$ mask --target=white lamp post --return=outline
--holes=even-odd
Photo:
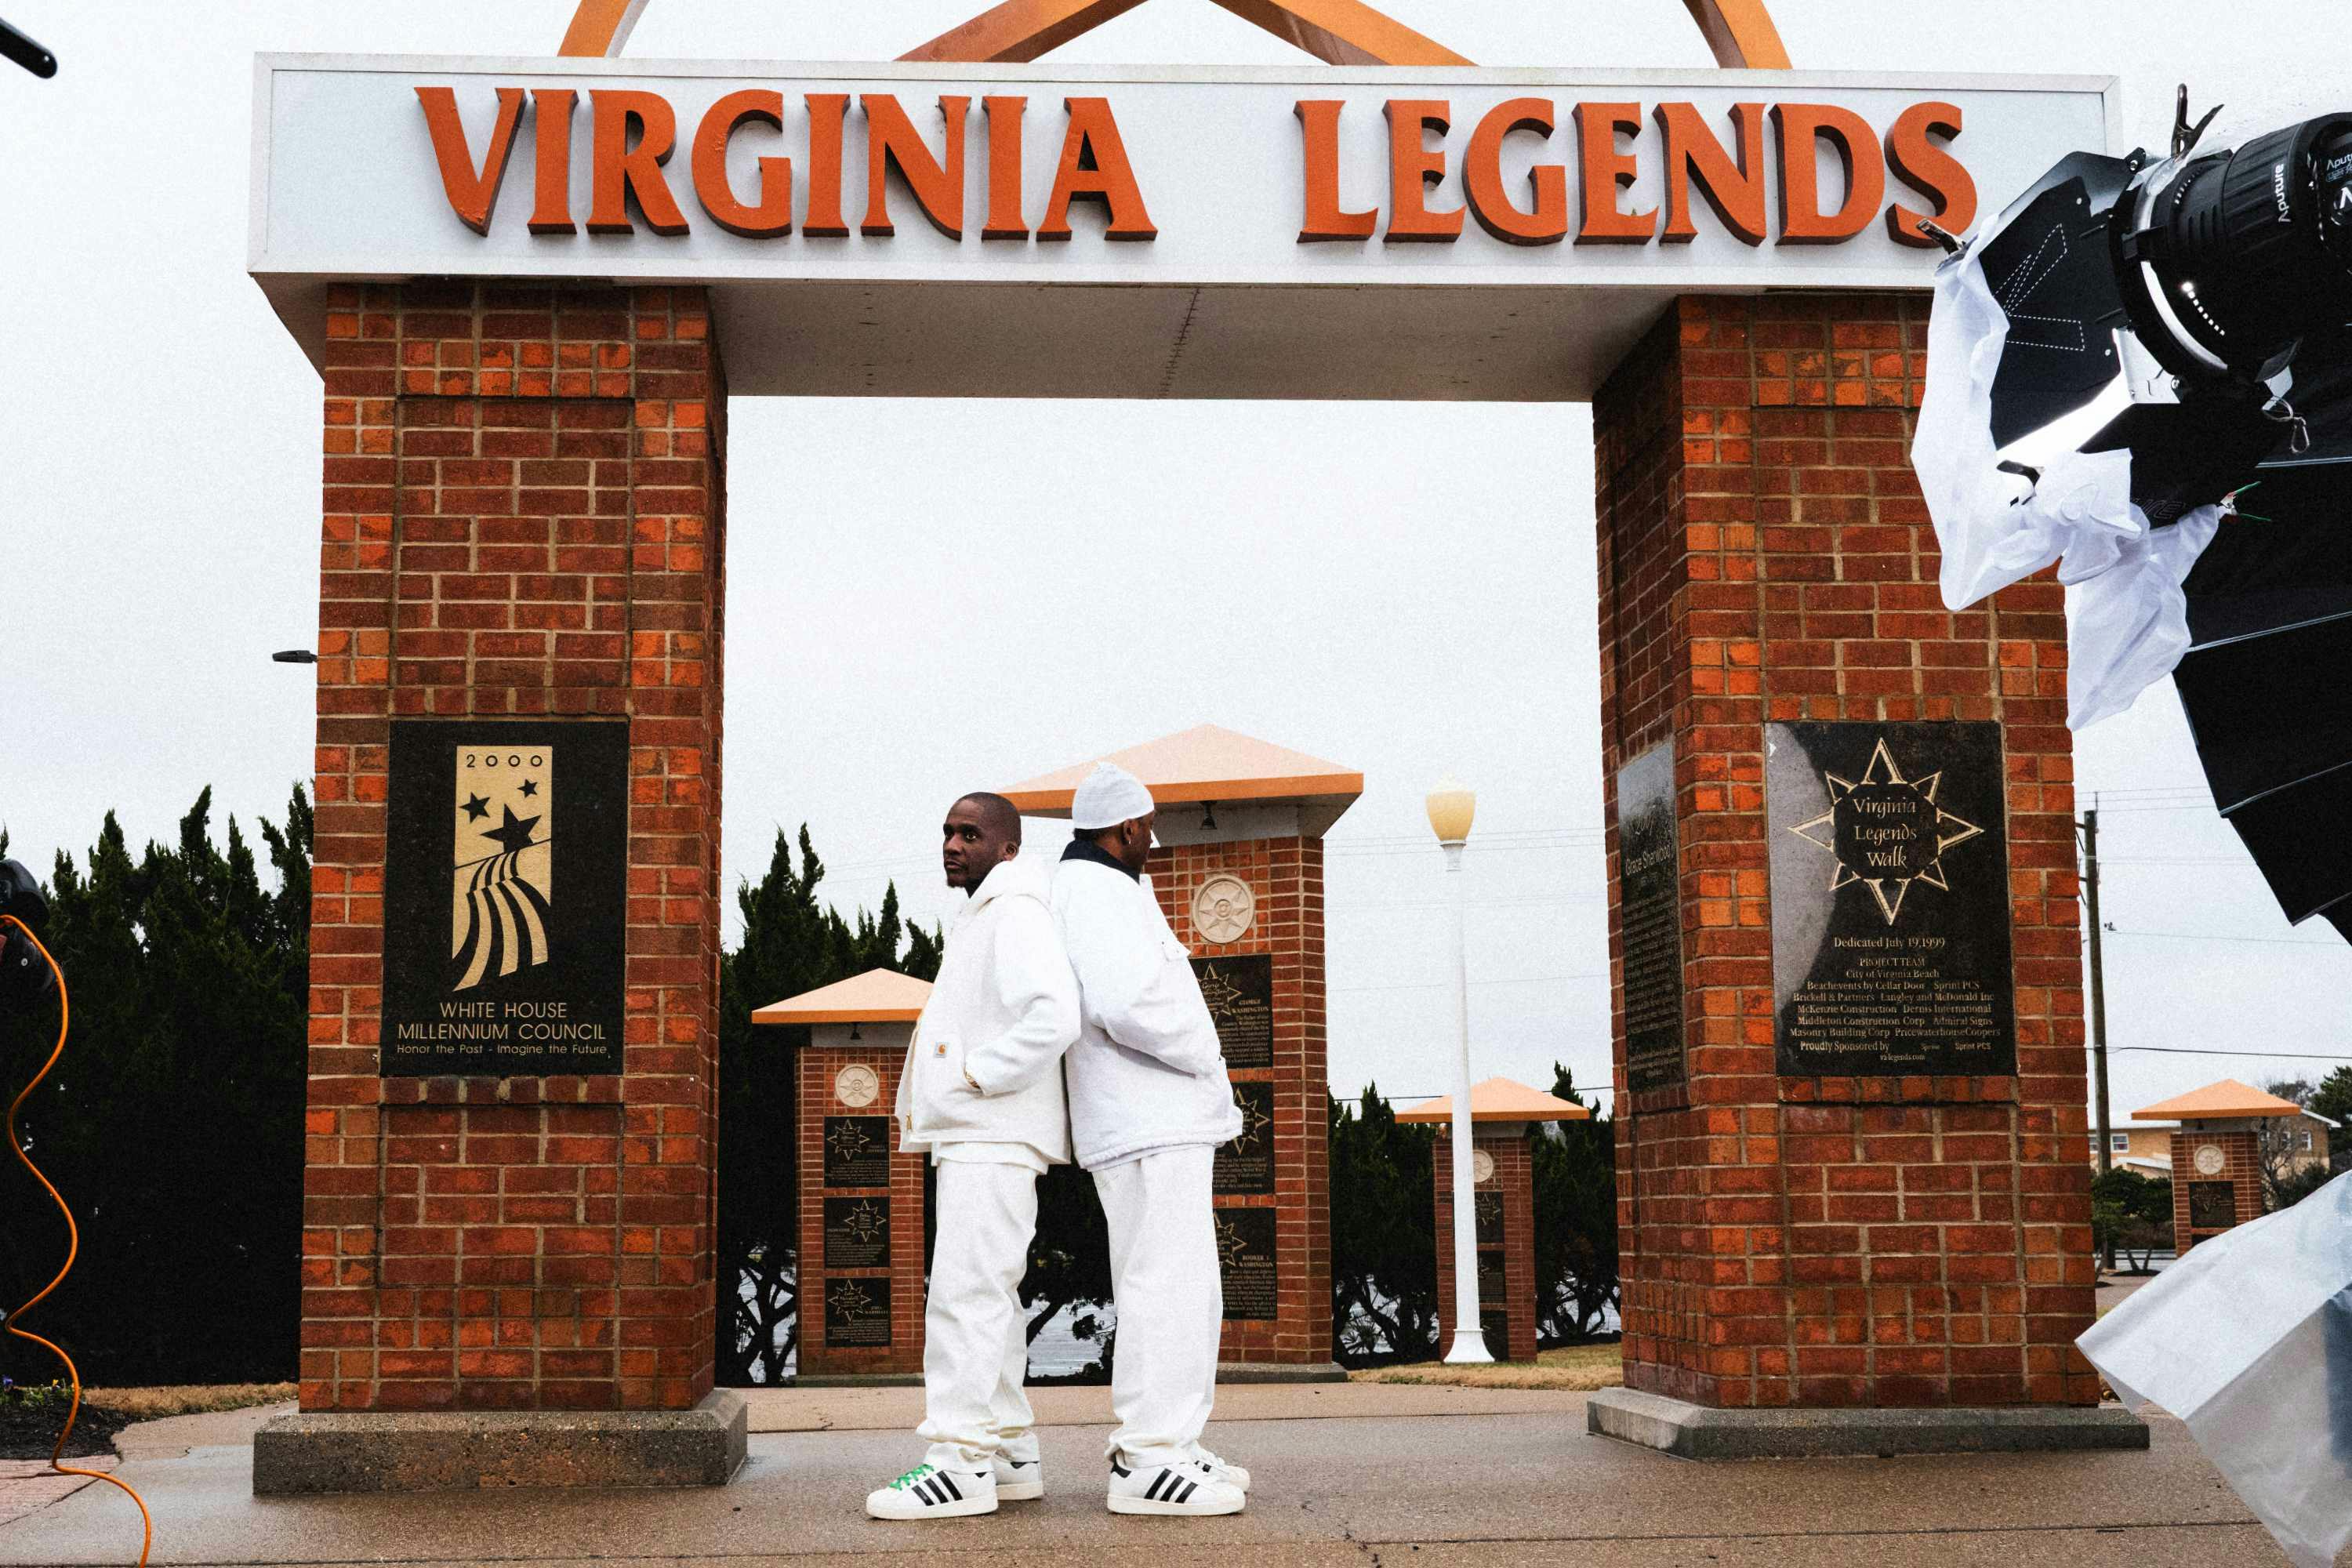
[[[1454,1259],[1455,1334],[1444,1358],[1447,1363],[1487,1363],[1493,1360],[1485,1344],[1479,1308],[1476,1248],[1463,880],[1460,875],[1463,855],[1475,814],[1475,794],[1448,775],[1438,783],[1425,799],[1429,820],[1444,852],[1453,895],[1452,947],[1456,1022],[1452,1121],[1453,1242]]]

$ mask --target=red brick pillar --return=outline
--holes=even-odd
[[[1538,1334],[1531,1152],[1526,1123],[1513,1122],[1474,1126],[1473,1152],[1488,1155],[1493,1168],[1475,1186],[1480,1316],[1488,1352],[1500,1360],[1534,1361],[1538,1353]],[[1440,1127],[1436,1140],[1433,1173],[1441,1349],[1452,1345],[1455,1322],[1451,1131]]]
[[[1333,1361],[1328,1200],[1328,1100],[1324,953],[1323,843],[1319,833],[1281,833],[1258,837],[1244,830],[1196,828],[1184,807],[1164,808],[1149,872],[1171,925],[1191,950],[1197,963],[1265,957],[1270,969],[1272,1045],[1267,1065],[1245,1065],[1228,1051],[1229,1072],[1249,1123],[1241,1144],[1258,1161],[1271,1134],[1271,1181],[1220,1183],[1226,1186],[1271,1188],[1262,1192],[1226,1191],[1216,1197],[1222,1247],[1227,1248],[1226,1320],[1221,1352],[1228,1382],[1253,1376],[1339,1375]],[[1192,914],[1197,891],[1221,874],[1237,878],[1255,905],[1247,929],[1229,943],[1212,942],[1197,929]],[[1271,1237],[1272,1290],[1264,1289],[1262,1247]],[[1219,1155],[1228,1172],[1238,1150],[1230,1144]],[[1214,974],[1203,974],[1204,991],[1213,990]]]
[[[926,1272],[926,1155],[898,1147],[899,1131],[892,1113],[912,1026],[869,1023],[859,1027],[856,1040],[846,1025],[816,1025],[810,1044],[798,1051],[799,1201],[797,1383],[806,1385],[920,1383],[925,1338]],[[861,1247],[861,1226],[872,1227],[878,1212],[887,1238],[880,1248]]]
[[[723,384],[701,290],[418,283],[335,287],[326,321],[324,511],[300,1401],[302,1431],[376,1432],[354,1413],[568,1410],[626,1414],[709,1410],[714,1362],[713,1198],[719,793]],[[620,1070],[590,1075],[397,1077],[380,1028],[385,979],[388,744],[402,722],[424,719],[626,726],[625,899],[611,900],[625,953]],[[725,1479],[723,1452],[686,1476],[609,1436],[596,1460],[548,1437],[498,1473],[509,1481]],[[479,1470],[386,1449],[392,1480],[304,1468],[295,1433],[257,1458],[257,1489],[477,1483]]]
[[[1906,457],[1924,373],[1926,295],[1802,294],[1678,300],[1595,398],[1604,764],[1607,784],[1625,1369],[1628,1388],[1714,1408],[2093,1405],[2099,1383],[2071,1343],[2094,1316],[2082,1009],[2063,591],[2045,577],[1957,613],[1940,602],[1936,541]],[[1998,775],[1976,779],[1995,863],[1948,860],[1950,881],[1994,902],[2007,884],[2015,1068],[1996,1050],[1979,1071],[1790,1074],[1777,1050],[1774,858],[1792,851],[1826,897],[1834,868],[1820,840],[1775,847],[1767,796],[1767,725],[1801,721],[1998,724]],[[1624,886],[1653,875],[1637,954],[1644,969],[1629,1072]],[[1620,826],[1620,772],[1640,759],[1655,767],[1654,814],[1633,855]],[[1681,973],[1679,1025],[1655,970]]]
[[[2183,1255],[2198,1243],[2261,1216],[2264,1210],[2258,1128],[2250,1121],[2184,1121],[2171,1138],[2175,1247]]]

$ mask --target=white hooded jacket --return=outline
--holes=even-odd
[[[940,969],[914,1033],[898,1084],[896,1110],[903,1147],[926,1149],[964,1142],[1029,1144],[1051,1163],[1068,1163],[1072,1150],[1059,1062],[1078,1034],[1078,992],[1051,912],[1049,872],[1036,860],[1016,858],[993,868],[948,929]]]
[[[1052,909],[1079,987],[1081,1028],[1066,1059],[1070,1117],[1077,1163],[1090,1172],[1165,1148],[1223,1144],[1243,1131],[1215,1028],[1183,946],[1171,931],[1149,881],[1081,854],[1063,860],[1054,875]]]

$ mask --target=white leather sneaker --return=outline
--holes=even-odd
[[[1131,1471],[1112,1461],[1106,1506],[1114,1513],[1150,1515],[1223,1515],[1242,1512],[1247,1504],[1246,1493],[1237,1485],[1219,1478],[1205,1466],[1191,1463],[1171,1467],[1141,1467]]]
[[[995,1477],[991,1469],[946,1471],[925,1463],[901,1475],[889,1485],[867,1494],[865,1507],[868,1517],[891,1521],[940,1519],[993,1513],[999,1506]]]
[[[1230,1482],[1246,1494],[1251,1489],[1250,1472],[1244,1468],[1229,1462],[1196,1443],[1191,1450],[1193,1460],[1206,1468],[1216,1479]]]
[[[992,1470],[997,1498],[1001,1500],[1031,1500],[1042,1499],[1045,1494],[1041,1459],[1013,1460],[999,1454],[993,1460]]]

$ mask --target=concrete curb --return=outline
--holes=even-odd
[[[400,1492],[517,1487],[686,1487],[726,1485],[742,1466],[747,1453],[748,1407],[739,1393],[719,1389],[684,1411],[327,1412],[282,1415],[260,1428],[254,1437],[253,1489],[257,1496],[337,1492]]]
[[[1622,1388],[1595,1392],[1587,1403],[1588,1431],[1687,1458],[1705,1460],[2034,1451],[2145,1450],[2150,1446],[2147,1424],[2118,1405],[1870,1409],[1715,1409],[1641,1391]]]
[[[1348,1373],[1335,1363],[1219,1363],[1216,1382],[1220,1384],[1309,1384],[1347,1383]]]

